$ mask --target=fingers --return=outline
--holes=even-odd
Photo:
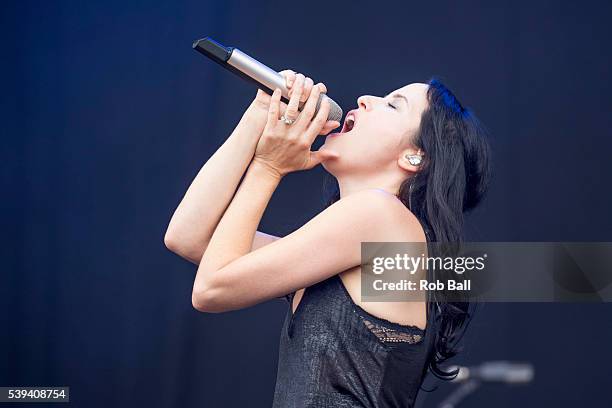
[[[270,95],[258,88],[256,96],[253,101],[253,105],[258,108],[263,110],[266,111],[268,110],[269,106]]]
[[[268,98],[270,97],[267,93],[260,89],[257,89],[257,92],[256,97],[259,98]]]
[[[306,102],[314,85],[314,81],[310,77],[306,77],[300,73],[294,73],[294,80],[291,84],[287,84],[289,91],[289,96],[291,96],[294,91],[293,89],[297,83],[297,80],[300,76],[304,77],[303,86],[303,90],[299,102]],[[325,91],[326,93],[326,88]]]
[[[326,135],[332,131],[340,126],[340,122],[336,121],[327,121],[320,132],[319,135]]]
[[[324,161],[332,159],[337,159],[341,156],[337,152],[325,149],[319,149],[318,151],[310,152],[309,160],[306,169],[310,169]]]
[[[319,135],[328,121],[328,117],[330,109],[329,98],[323,97],[320,104],[318,112],[304,133],[304,137],[310,142],[314,141],[317,135]],[[303,114],[305,116],[312,117],[320,94],[321,87],[315,86],[311,95],[305,106]]]
[[[327,92],[326,84],[320,83],[314,85],[312,79],[301,74],[290,70],[285,70],[280,72],[286,80],[286,84],[289,89],[289,102],[285,105],[282,101],[279,114],[281,113],[286,117],[299,120],[291,127],[295,128],[298,127],[305,130],[309,127],[308,138],[314,140],[317,134],[325,135],[341,125],[336,121],[327,121],[327,116],[329,113],[329,107],[323,102],[319,108],[320,114],[313,120],[313,116],[321,94]],[[303,103],[302,113],[300,115],[300,107]],[[311,121],[317,122],[311,125]],[[314,130],[318,133],[313,134]]]
[[[297,74],[292,90],[289,102],[285,111],[285,116],[292,119],[297,119],[299,112],[299,104],[303,94],[304,90],[303,86],[305,81],[305,77],[301,74]]]
[[[276,88],[271,97],[268,112],[268,119],[266,125],[266,129],[272,129],[275,127],[279,120],[280,105],[281,93],[280,89]]]
[[[302,111],[298,119],[298,123],[303,129],[307,129],[308,125],[313,118],[316,107],[319,97],[321,88],[317,86],[313,86],[312,90],[306,102],[303,106]]]
[[[303,102],[307,101],[312,90],[314,85],[314,83],[312,79],[308,77],[305,78],[304,86],[304,90],[301,97],[300,101]]]
[[[288,69],[289,70],[284,70],[280,72],[279,72],[285,79],[285,84],[287,88],[291,88],[296,78],[296,72]]]

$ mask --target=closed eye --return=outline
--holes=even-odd
[[[388,106],[392,108],[393,109],[397,109],[393,104],[389,103],[388,102]]]

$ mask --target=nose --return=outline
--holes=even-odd
[[[371,109],[373,105],[373,99],[374,97],[370,95],[362,95],[364,96],[360,96],[357,100],[359,109],[360,108],[362,108],[367,111]]]

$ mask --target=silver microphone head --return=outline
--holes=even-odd
[[[340,122],[343,115],[343,112],[341,108],[334,100],[330,98],[325,94],[321,94],[317,103],[316,112],[318,112],[321,103],[324,97],[328,100],[330,107],[328,116],[328,120],[332,120]]]

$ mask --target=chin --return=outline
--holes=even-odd
[[[351,173],[356,170],[354,164],[345,156],[344,157],[342,152],[338,151],[340,157],[333,159],[323,161],[321,164],[326,171],[337,178],[337,177]],[[337,151],[336,148],[332,150]]]
[[[326,171],[335,176],[340,167],[340,164],[341,158],[337,158],[337,159],[326,160],[321,163],[321,165]]]

